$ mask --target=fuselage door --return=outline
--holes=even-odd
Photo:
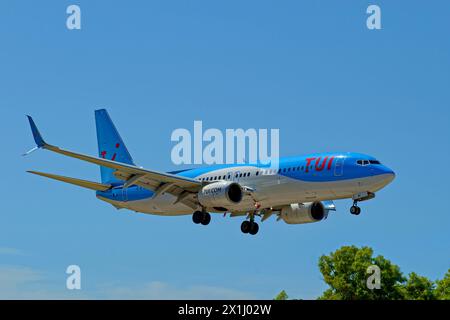
[[[334,176],[341,176],[343,175],[344,163],[344,157],[336,157],[335,161],[334,172]]]
[[[122,190],[122,201],[127,202],[128,200],[127,193],[127,189],[129,188],[121,188]]]

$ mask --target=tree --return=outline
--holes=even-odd
[[[417,275],[416,273],[412,272],[403,288],[404,292],[404,298],[408,300],[431,300],[435,299],[435,283],[434,283],[425,277]]]
[[[449,269],[442,280],[440,280],[436,281],[435,297],[436,299],[445,300],[450,300],[450,269]]]
[[[284,291],[286,290],[282,290],[274,299],[275,300],[288,300],[289,297],[288,296],[286,292]]]
[[[335,300],[380,299],[402,299],[404,295],[402,285],[406,279],[403,276],[398,266],[393,264],[382,256],[373,257],[373,250],[368,247],[357,248],[356,246],[344,246],[329,255],[324,255],[319,258],[319,268],[325,282],[330,286],[319,299]],[[367,285],[367,278],[371,275],[367,273],[368,267],[373,265],[378,266],[380,273],[381,286],[380,289],[369,289]]]
[[[373,257],[373,250],[368,247],[344,246],[328,255],[322,255],[319,260],[319,268],[325,282],[329,286],[318,299],[325,300],[374,300],[378,299],[387,300],[430,300],[435,299],[450,300],[450,268],[447,272],[442,280],[438,280],[434,282],[423,276],[418,275],[414,272],[410,273],[408,277],[404,277],[398,266],[392,263],[381,255]],[[283,289],[274,300],[287,300],[288,296]]]

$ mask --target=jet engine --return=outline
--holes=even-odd
[[[302,224],[316,222],[320,221],[326,218],[329,210],[320,202],[312,202],[310,203],[297,203],[285,206],[281,210],[279,216],[285,222],[288,224]]]
[[[227,208],[227,207],[238,204],[242,200],[243,196],[243,191],[241,187],[238,183],[227,181],[221,181],[212,183],[202,188],[198,194],[198,200],[201,205],[208,208],[217,207]]]

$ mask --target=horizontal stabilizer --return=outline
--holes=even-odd
[[[86,180],[77,179],[58,175],[39,172],[33,171],[27,171],[27,172],[45,177],[56,180],[86,188],[94,190],[103,191],[105,191],[111,188],[111,185],[88,181]]]

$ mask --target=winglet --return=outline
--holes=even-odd
[[[29,121],[33,136],[33,137],[38,148],[41,148],[47,145],[47,144],[43,139],[32,117],[28,115],[27,116],[27,117]]]
[[[43,140],[43,139],[32,117],[28,115],[27,115],[30,125],[33,136],[34,139],[37,146],[22,155],[25,156],[40,148],[42,148],[49,145]]]

